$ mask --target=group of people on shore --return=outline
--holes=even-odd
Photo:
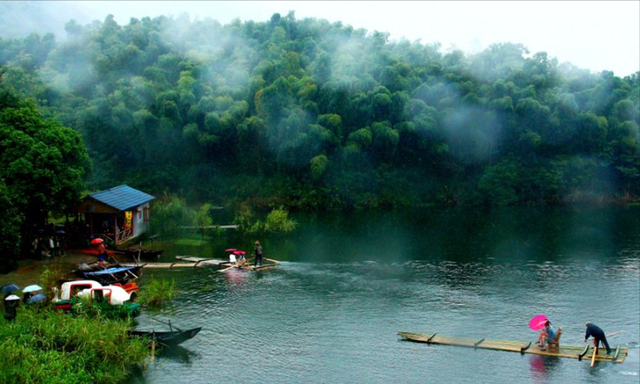
[[[53,234],[55,235],[45,236],[40,235],[35,237],[32,242],[32,254],[38,258],[50,258],[61,257],[65,255],[64,245],[64,241],[59,235]]]
[[[607,354],[611,354],[611,350],[603,330],[596,325],[590,322],[586,322],[585,327],[586,325],[585,343],[591,336],[593,339],[594,347],[598,348],[601,343],[607,349]],[[556,332],[553,328],[550,321],[547,320],[541,331],[539,338],[537,342],[542,350],[546,350],[550,344],[557,343],[558,336]]]

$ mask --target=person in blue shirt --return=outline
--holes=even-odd
[[[606,338],[604,331],[599,327],[589,322],[586,322],[586,326],[585,343],[590,336],[594,337],[593,338],[594,346],[597,348],[600,342],[605,346],[607,350],[607,354],[611,354],[611,350]]]
[[[549,343],[556,339],[556,333],[553,329],[550,322],[546,321],[545,325],[541,332],[538,342],[541,350],[546,350],[547,346],[548,348]]]

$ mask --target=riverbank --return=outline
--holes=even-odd
[[[65,256],[52,259],[38,260],[31,260],[27,259],[19,261],[19,268],[9,273],[0,275],[0,286],[5,284],[12,283],[22,287],[33,284],[38,284],[41,275],[46,269],[60,271],[65,273],[74,270],[79,263],[95,261],[95,256],[72,252],[66,252]]]

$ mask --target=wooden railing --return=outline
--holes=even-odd
[[[128,228],[130,229],[126,229],[119,231],[116,235],[116,239],[117,239],[116,243],[119,244],[133,237],[133,232],[132,228]]]

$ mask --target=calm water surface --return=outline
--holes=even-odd
[[[298,216],[299,230],[291,237],[262,239],[266,256],[285,261],[278,269],[261,272],[233,271],[222,273],[209,269],[145,271],[141,284],[151,277],[175,279],[180,292],[172,305],[156,312],[145,311],[138,320],[139,329],[164,328],[152,319],[169,320],[181,327],[203,326],[201,333],[172,352],[163,354],[149,369],[132,377],[130,383],[414,383],[437,382],[475,383],[482,382],[555,383],[638,383],[640,379],[640,208],[610,210],[532,209],[509,209],[493,211],[431,210],[412,212],[305,215]],[[397,331],[436,332],[445,335],[531,341],[538,335],[527,328],[528,320],[537,313],[546,313],[556,327],[563,327],[562,343],[583,345],[585,320],[599,324],[607,333],[623,331],[609,340],[610,344],[627,346],[630,352],[624,364],[597,363],[592,369],[587,362],[446,346],[435,346],[398,340]],[[251,250],[252,238],[240,238],[227,245],[220,240],[200,247],[179,247],[165,242],[163,258],[170,261],[177,253],[205,257],[222,257],[222,249],[231,246]]]

